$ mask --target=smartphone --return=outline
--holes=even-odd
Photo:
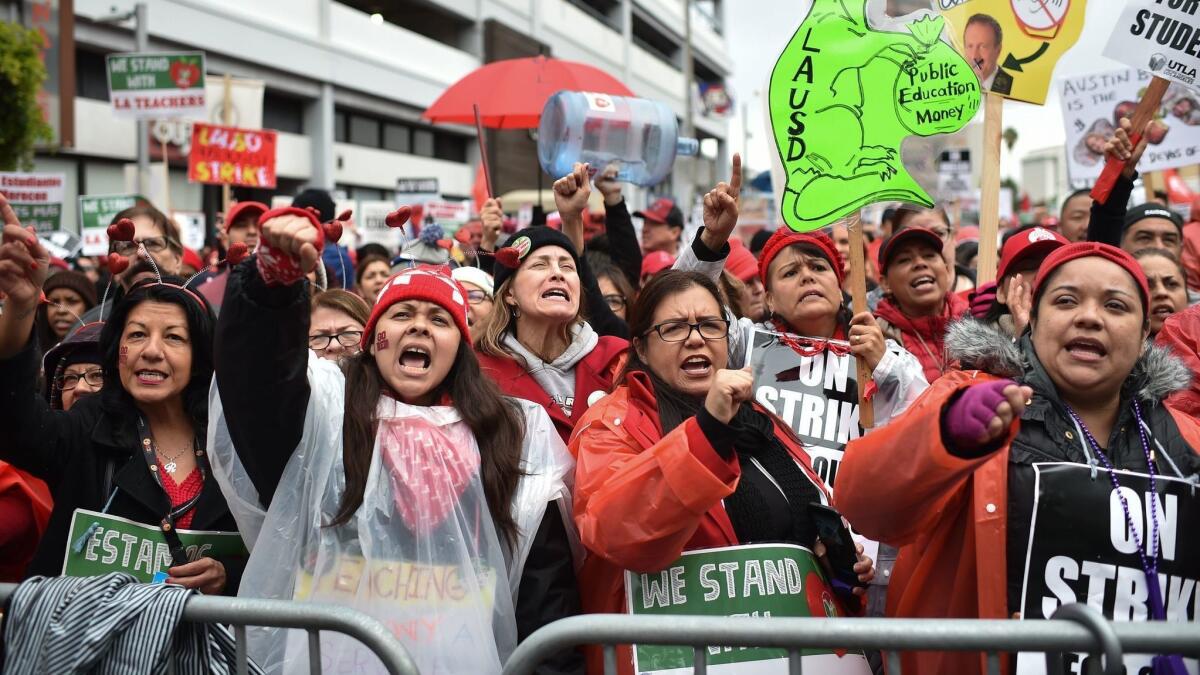
[[[865,586],[859,579],[853,568],[858,561],[857,550],[846,521],[836,509],[818,502],[809,503],[809,512],[816,526],[819,538],[825,546],[835,579],[850,587]]]

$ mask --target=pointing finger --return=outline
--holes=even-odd
[[[742,159],[740,153],[734,153],[732,161],[732,176],[730,181],[731,187],[735,196],[740,193],[742,182]]]

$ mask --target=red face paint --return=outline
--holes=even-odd
[[[385,331],[381,331],[377,333],[376,344],[376,350],[379,351],[385,350],[389,347],[389,342]]]
[[[121,346],[119,352],[119,365],[126,365],[127,363],[128,350],[127,346]]]

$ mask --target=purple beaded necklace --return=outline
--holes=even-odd
[[[1159,528],[1156,497],[1150,500],[1152,557],[1148,558],[1136,525],[1133,520],[1127,500],[1121,491],[1115,468],[1101,448],[1084,422],[1070,407],[1066,406],[1068,412],[1085,436],[1090,445],[1107,470],[1114,489],[1121,503],[1127,523],[1136,545],[1143,570],[1149,583],[1156,585],[1158,561],[1158,540]],[[1154,453],[1150,448],[1145,432],[1139,404],[1133,399],[1133,407],[1140,439],[1147,462],[1150,492],[1152,496],[1156,495],[1156,474]]]

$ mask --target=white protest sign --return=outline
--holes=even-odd
[[[201,250],[204,246],[207,233],[206,226],[206,218],[204,213],[199,211],[186,211],[172,210],[171,215],[172,220],[176,223],[180,230],[183,245],[196,251]]]
[[[360,202],[354,218],[357,222],[358,242],[360,246],[369,243],[376,243],[384,246],[393,254],[398,251],[404,238],[402,229],[389,227],[386,222],[387,215],[396,208],[392,201],[374,200],[365,200]]]
[[[1149,70],[1153,75],[1195,88],[1200,59],[1200,28],[1197,24],[1197,12],[1200,4],[1191,0],[1126,0],[1103,55],[1135,68]]]
[[[1129,68],[1060,79],[1059,84],[1066,137],[1066,151],[1069,177],[1074,185],[1090,185],[1099,177],[1104,165],[1104,144],[1119,123],[1121,117],[1131,116],[1145,89],[1154,78],[1150,73]],[[1137,166],[1140,171],[1147,172],[1179,167],[1200,162],[1200,95],[1180,85],[1172,84],[1164,96],[1160,109],[1147,129],[1148,146]]]
[[[18,173],[0,172],[0,193],[4,194],[21,223],[26,226],[33,226],[37,232],[43,233],[61,229],[63,205],[65,190],[65,173]]]

